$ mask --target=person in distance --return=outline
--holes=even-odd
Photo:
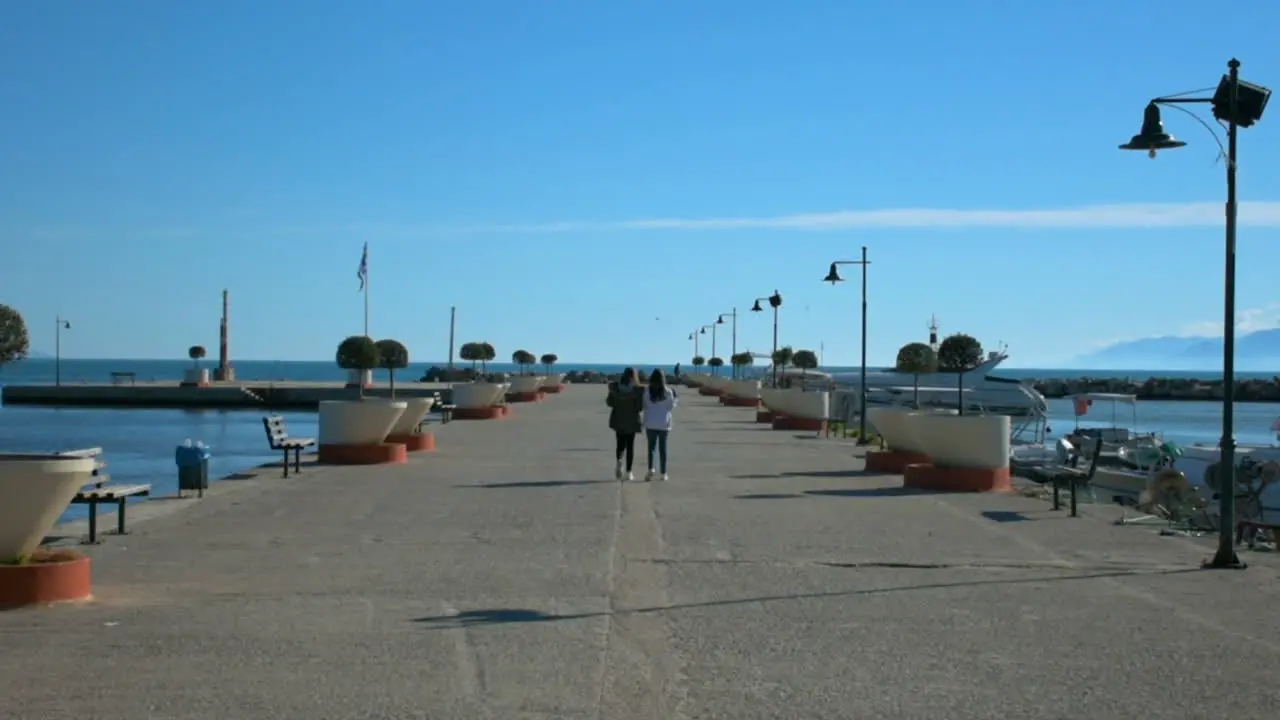
[[[668,480],[668,441],[673,422],[673,410],[679,405],[674,389],[668,386],[665,377],[660,369],[654,369],[651,375],[643,397],[643,421],[647,438],[648,462],[648,471],[645,480],[651,480],[660,473],[660,479],[664,481]],[[655,450],[658,456],[659,465],[655,467]]]
[[[636,369],[628,367],[624,371],[620,380],[609,384],[606,405],[611,408],[608,426],[614,431],[616,440],[615,453],[615,479],[624,480],[624,459],[625,461],[625,479],[634,481],[633,468],[636,435],[642,430],[641,416],[644,406],[643,394],[645,389],[639,385]]]

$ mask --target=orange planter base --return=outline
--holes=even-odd
[[[541,394],[537,391],[533,391],[531,392],[527,392],[507,393],[506,398],[507,402],[536,402],[541,399]]]
[[[908,465],[919,464],[929,464],[928,456],[917,453],[890,450],[888,451],[871,451],[867,453],[865,463],[865,471],[888,474],[903,474]]]
[[[822,432],[826,426],[826,421],[821,419],[798,418],[784,415],[775,415],[772,421],[772,429],[777,430]]]
[[[712,396],[717,397],[721,395],[722,391],[712,388],[704,386],[700,386],[698,391],[700,395],[707,396]]]
[[[504,418],[511,417],[514,411],[513,407],[510,405],[503,405],[498,407],[501,414],[500,416]]]
[[[567,388],[562,383],[561,385],[545,386],[540,390],[544,393],[550,393],[554,394],[563,392]]]
[[[984,469],[980,468],[957,468],[935,467],[932,463],[909,464],[904,471],[904,487],[914,489],[948,492],[1006,492],[1011,490],[1011,479],[1009,467]]]
[[[318,448],[318,460],[321,464],[346,465],[400,464],[407,462],[407,451],[405,445],[391,442],[367,445],[345,444],[321,444]]]
[[[434,434],[430,432],[424,432],[422,433],[403,435],[395,435],[387,437],[387,442],[398,444],[404,446],[407,452],[428,452],[436,450],[436,443]]]
[[[721,397],[721,401],[724,405],[734,407],[757,407],[759,404],[759,398],[748,398],[725,395]]]
[[[491,406],[493,407],[473,408],[454,408],[452,416],[452,420],[478,420],[499,419],[505,416],[504,406]]]
[[[756,415],[756,423],[772,423],[776,415],[771,411],[763,409],[758,409]]]
[[[64,560],[52,562],[33,562],[22,565],[0,565],[0,610],[27,606],[89,599],[92,593],[91,574],[91,560],[86,556],[75,554]]]

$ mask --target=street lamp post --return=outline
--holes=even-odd
[[[752,312],[762,312],[763,309],[760,304],[762,300],[767,301],[772,308],[773,312],[773,332],[772,349],[770,358],[772,367],[772,383],[775,388],[777,385],[777,365],[773,358],[776,355],[778,347],[778,313],[782,303],[782,297],[779,292],[775,289],[775,293],[767,298],[756,298],[751,309]]]
[[[60,346],[60,340],[62,329],[71,329],[71,324],[59,316],[56,317],[55,344],[55,386],[60,386],[60,363],[61,359]]]
[[[695,331],[690,334],[688,339],[693,341],[693,355],[695,358],[698,354],[698,331]]]
[[[707,329],[711,328],[713,332],[713,348],[712,353],[714,357],[714,334],[715,324],[702,325],[696,332],[695,335],[695,349],[697,346],[697,335],[701,335],[706,334]]]
[[[1220,526],[1218,547],[1215,556],[1204,566],[1212,568],[1243,569],[1247,565],[1239,560],[1235,550],[1236,500],[1234,423],[1233,413],[1234,393],[1235,295],[1237,206],[1236,195],[1237,143],[1238,128],[1251,126],[1261,119],[1271,90],[1239,79],[1239,61],[1233,58],[1228,63],[1228,73],[1222,77],[1212,97],[1189,97],[1182,95],[1155,98],[1145,107],[1142,130],[1119,149],[1146,151],[1154,160],[1158,150],[1182,147],[1187,145],[1164,131],[1160,113],[1160,106],[1173,107],[1189,114],[1209,130],[1222,149],[1217,134],[1199,117],[1178,106],[1186,104],[1211,104],[1214,118],[1227,124],[1226,173],[1224,307],[1222,430],[1217,491],[1219,499]]]
[[[859,407],[859,444],[867,444],[866,415],[866,407],[867,391],[866,384],[867,362],[867,269],[870,263],[867,257],[867,246],[861,246],[861,259],[856,261],[835,261],[830,264],[829,272],[824,281],[834,284],[843,280],[838,273],[838,265],[861,265],[862,288],[861,299],[861,351],[860,374]]]
[[[724,317],[732,317],[732,331],[731,354],[736,356],[736,325],[737,319],[736,306],[728,313],[720,314],[717,319],[717,324],[724,324]],[[737,378],[737,366],[731,364],[732,377]]]

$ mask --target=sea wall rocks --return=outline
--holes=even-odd
[[[1032,381],[1033,387],[1047,398],[1059,398],[1082,393],[1109,393],[1132,394],[1143,400],[1198,401],[1222,400],[1225,385],[1222,380],[1204,380],[1188,378],[1171,378],[1153,377],[1145,379],[1104,377],[1083,377],[1071,379],[1041,379]],[[1280,376],[1269,379],[1236,380],[1234,398],[1237,402],[1280,402]]]

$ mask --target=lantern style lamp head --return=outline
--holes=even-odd
[[[706,328],[705,326],[700,329],[699,334],[706,334]]]
[[[721,315],[717,318],[716,324],[724,324],[724,317],[725,316]]]
[[[768,301],[771,307],[775,309],[779,308],[782,304],[782,297],[779,292],[775,290],[774,294],[769,297]]]
[[[823,280],[825,282],[829,282],[833,285],[844,280],[840,275],[837,268],[837,265],[834,261],[830,266],[829,272]]]
[[[1144,112],[1143,124],[1140,133],[1132,137],[1129,142],[1119,146],[1120,149],[1146,151],[1150,157],[1154,159],[1158,150],[1179,148],[1184,147],[1186,143],[1176,139],[1164,131],[1159,106],[1155,102],[1149,103]]]
[[[753,305],[750,310],[752,312],[762,312],[763,308],[761,307],[759,299],[756,299]]]

